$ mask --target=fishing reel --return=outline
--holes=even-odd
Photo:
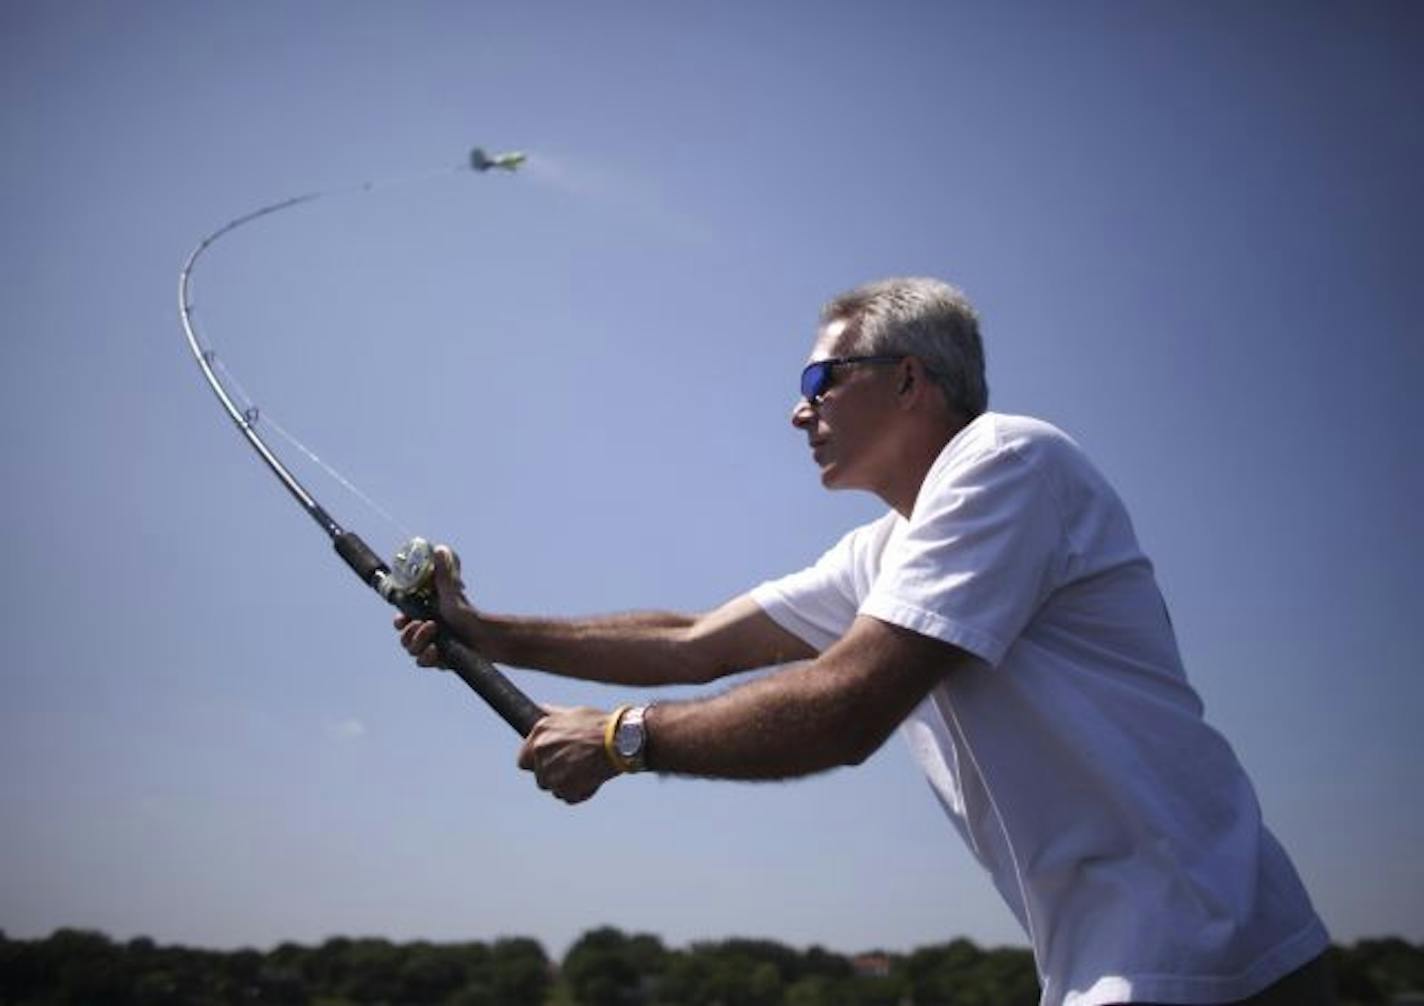
[[[390,563],[389,581],[392,586],[403,595],[417,599],[431,606],[435,604],[434,578],[436,569],[435,546],[421,536],[411,538],[397,549]],[[458,578],[460,570],[459,557],[452,551],[454,571]]]

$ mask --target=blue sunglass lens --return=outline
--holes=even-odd
[[[825,391],[829,383],[831,366],[828,362],[819,362],[808,365],[803,371],[801,377],[801,394],[808,401],[815,402]]]

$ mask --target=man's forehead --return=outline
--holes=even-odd
[[[823,325],[819,330],[809,358],[811,362],[837,355],[841,348],[842,339],[849,325],[849,320],[845,318],[836,318]]]

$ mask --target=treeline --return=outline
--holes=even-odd
[[[7,940],[0,931],[0,1006],[75,1004],[95,1006],[206,1006],[210,1004],[261,1003],[321,1006],[448,1004],[452,1006],[1035,1006],[1039,992],[1030,952],[1016,948],[981,949],[968,940],[921,948],[908,954],[873,952],[850,957],[813,947],[803,952],[770,940],[728,939],[669,950],[657,937],[605,927],[584,933],[556,968],[537,941],[527,938],[441,944],[335,937],[314,948],[286,942],[271,950],[216,951],[157,945],[146,937],[118,943],[99,933],[64,928],[41,940]],[[1386,1006],[1424,988],[1424,946],[1382,938],[1332,949],[1342,1006]]]
[[[579,1006],[897,1006],[906,1002],[922,1006],[939,1003],[974,1006],[1036,1006],[1039,991],[1030,951],[1023,949],[982,950],[966,940],[920,949],[907,956],[871,952],[851,958],[816,947],[801,952],[770,940],[735,939],[698,943],[685,950],[667,950],[654,935],[625,935],[616,929],[604,928],[586,933],[567,951],[560,974],[571,1000]]]
[[[536,940],[519,938],[452,944],[412,943],[398,944],[382,939],[333,938],[314,948],[286,942],[265,953],[256,950],[216,951],[157,945],[145,937],[118,944],[99,933],[61,928],[43,941],[10,941],[0,934],[0,1002],[7,1006],[70,1004],[86,1006],[213,1006],[242,1003],[280,1004],[284,1006],[342,1006],[346,1004],[455,1004],[465,1006],[543,1006],[552,985],[552,967],[542,947]]]

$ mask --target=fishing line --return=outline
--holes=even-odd
[[[331,478],[359,500],[390,527],[397,531],[399,540],[407,540],[415,537],[408,527],[389,512],[338,470],[286,429],[272,414],[269,409],[259,407],[256,401],[245,389],[225,363],[212,349],[208,348],[204,352],[214,369],[220,372],[226,382],[246,406],[243,410],[244,418],[253,425],[265,425],[320,468]]]
[[[228,222],[201,240],[181,268],[178,289],[179,318],[189,346],[208,384],[231,421],[275,477],[328,536],[339,556],[361,580],[410,618],[441,625],[435,642],[444,664],[452,670],[518,732],[525,736],[545,713],[483,656],[463,644],[440,621],[433,592],[434,560],[433,547],[424,538],[412,537],[398,549],[388,566],[355,532],[343,528],[300,482],[262,436],[259,426],[270,428],[397,527],[399,523],[307,447],[264,414],[211,348],[199,339],[190,292],[191,276],[202,254],[227,233],[254,221],[333,194],[352,191],[367,192],[463,172],[516,171],[527,159],[521,152],[490,155],[475,147],[464,166],[441,169],[294,196],[261,207]],[[356,394],[348,397],[357,402],[378,402],[378,394]],[[234,393],[246,403],[240,408]]]

